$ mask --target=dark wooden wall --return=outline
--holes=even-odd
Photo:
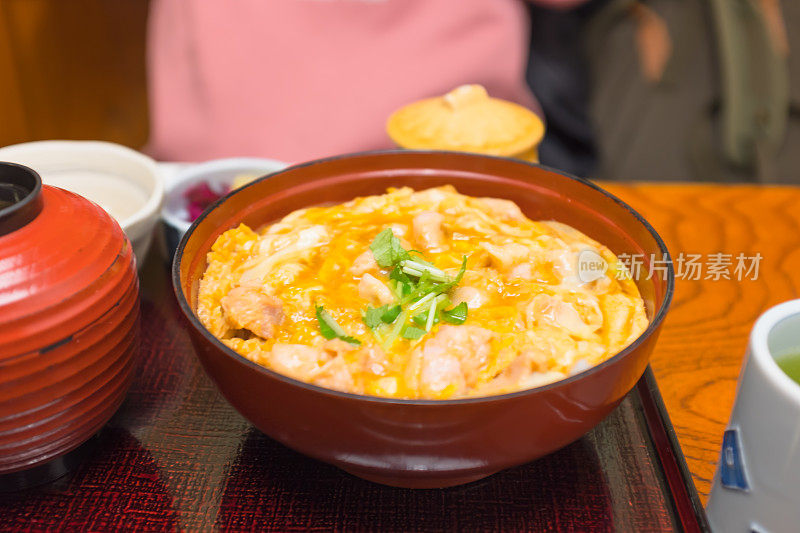
[[[145,39],[148,0],[0,0],[0,146],[37,139],[102,139],[138,148],[147,141],[147,112],[145,66]]]

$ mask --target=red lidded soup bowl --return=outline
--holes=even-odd
[[[418,189],[453,184],[463,195],[501,197],[515,201],[531,219],[553,219],[570,225],[610,248],[616,254],[642,254],[646,266],[651,257],[669,259],[666,247],[651,226],[625,203],[591,183],[537,165],[509,159],[459,153],[402,151],[350,155],[298,165],[255,182],[222,198],[196,221],[182,240],[173,265],[173,281],[180,306],[188,320],[195,350],[206,371],[231,404],[265,434],[300,452],[335,465],[359,477],[394,486],[422,488],[451,486],[477,480],[503,469],[541,457],[575,441],[606,417],[643,375],[671,298],[674,283],[672,267],[654,270],[652,278],[636,280],[651,323],[644,333],[626,349],[599,365],[558,382],[528,390],[490,397],[447,400],[407,400],[372,397],[324,389],[271,371],[232,351],[207,331],[195,315],[197,287],[206,266],[206,255],[219,234],[243,222],[256,229],[297,209],[317,204],[344,202],[358,196],[381,194],[389,187],[409,186]]]
[[[69,453],[98,431],[118,408],[131,381],[135,353],[138,348],[140,311],[137,276],[131,246],[118,224],[100,207],[73,193],[43,184],[37,174],[25,166],[0,162],[0,486],[11,489],[20,475]]]

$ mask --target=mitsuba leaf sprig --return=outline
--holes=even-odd
[[[451,278],[447,273],[427,261],[422,253],[415,250],[405,250],[400,241],[393,233],[390,227],[380,232],[369,247],[377,264],[383,268],[389,268],[389,284],[397,300],[394,305],[386,305],[376,308],[368,307],[362,314],[364,322],[373,332],[386,350],[399,337],[411,340],[418,340],[432,329],[434,325],[442,321],[458,325],[467,321],[468,307],[464,301],[448,310],[444,309],[452,305],[446,294],[460,282],[466,270],[468,257],[463,256],[461,266],[455,278]],[[389,325],[394,325],[384,339],[377,331]]]
[[[320,333],[327,339],[332,339],[337,338],[350,344],[355,345],[359,345],[362,343],[357,339],[346,334],[346,333],[330,314],[323,306],[317,305],[316,308],[316,315],[318,322]]]

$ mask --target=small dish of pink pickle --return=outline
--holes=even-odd
[[[211,184],[207,182],[201,182],[187,189],[183,194],[187,202],[187,206],[188,220],[191,222],[195,221],[206,208],[229,192],[231,187],[227,186],[212,188]]]

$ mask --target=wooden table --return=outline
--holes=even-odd
[[[739,185],[717,185],[603,184],[607,189],[629,203],[649,220],[664,239],[675,260],[681,254],[701,254],[704,266],[708,266],[708,254],[731,254],[730,279],[706,279],[706,268],[701,274],[701,279],[678,279],[675,296],[651,362],[662,395],[702,501],[707,501],[723,435],[734,400],[736,383],[751,327],[758,315],[775,304],[798,297],[800,293],[800,188],[790,187]],[[737,256],[754,257],[758,252],[761,256],[757,280],[750,275],[738,282],[734,273]]]

